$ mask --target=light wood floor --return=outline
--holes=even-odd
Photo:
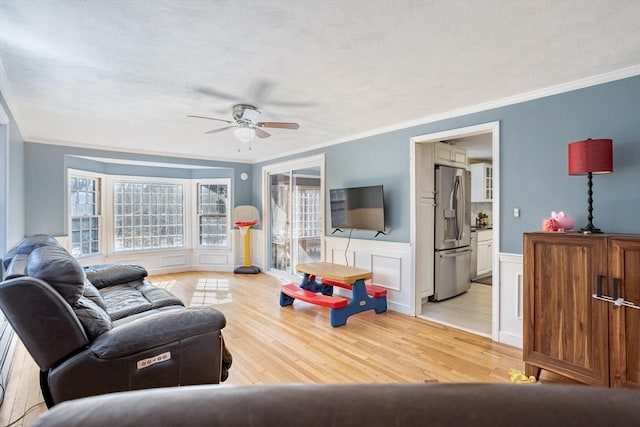
[[[421,318],[452,326],[488,337],[491,337],[492,327],[492,286],[480,283],[472,282],[469,290],[463,294],[441,302],[426,302],[422,304]]]
[[[278,383],[345,383],[438,382],[508,382],[508,368],[523,369],[520,349],[496,343],[486,338],[427,321],[391,312],[379,314],[369,311],[350,317],[345,327],[331,328],[329,309],[296,301],[293,306],[281,308],[278,303],[280,282],[275,278],[264,274],[252,275],[235,275],[231,273],[193,272],[150,277],[151,281],[167,288],[190,305],[212,304],[225,314],[228,323],[222,334],[235,359],[226,384],[237,385]],[[19,342],[13,361],[4,402],[0,408],[0,425],[5,426],[18,418],[33,405],[42,401],[38,383],[38,368]],[[42,404],[37,406],[15,426],[28,425],[47,408]],[[543,370],[542,381],[553,383],[570,381]]]

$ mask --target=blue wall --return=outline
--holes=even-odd
[[[612,138],[614,142],[614,174],[594,177],[594,224],[607,232],[626,233],[640,233],[640,188],[640,76],[625,79],[521,103],[412,127],[253,165],[253,205],[261,207],[261,170],[263,166],[325,152],[326,188],[380,184],[384,184],[387,221],[392,229],[388,236],[379,236],[378,240],[410,242],[410,137],[495,121],[500,121],[500,184],[501,252],[522,253],[522,233],[541,229],[541,220],[553,210],[562,210],[574,216],[578,228],[586,224],[587,207],[586,196],[586,176],[567,176],[567,143],[588,138]],[[352,237],[372,239],[371,233],[357,232]],[[521,218],[512,218],[513,207],[521,208]]]
[[[243,172],[250,172],[252,168],[249,164],[135,154],[33,143],[26,142],[25,147],[26,205],[26,225],[25,234],[48,233],[55,235],[65,235],[67,230],[66,211],[66,172],[68,167],[116,175],[149,176],[175,178],[216,178],[223,177],[232,178],[232,188],[235,205],[251,204],[250,182],[240,180],[239,175]],[[129,160],[193,165],[205,168],[214,167],[218,169],[190,169],[177,166],[173,168],[111,164],[79,158],[72,156],[100,157]]]

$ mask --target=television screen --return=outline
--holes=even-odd
[[[373,186],[348,188],[334,189],[330,189],[331,228],[336,229],[348,228],[365,230],[384,231],[385,227],[384,216],[384,208],[383,185]]]

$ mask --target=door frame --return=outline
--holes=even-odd
[[[303,169],[313,167],[320,167],[320,190],[322,195],[321,202],[321,211],[323,218],[321,229],[321,254],[324,254],[325,236],[325,175],[325,153],[274,164],[263,166],[262,171],[262,211],[263,249],[264,253],[262,270],[270,274],[284,278],[290,281],[297,280],[293,275],[285,274],[281,271],[270,268],[271,245],[270,214],[270,186],[269,175],[279,173],[287,172],[298,169]]]
[[[416,144],[426,143],[490,133],[492,134],[493,193],[492,211],[493,221],[492,235],[493,239],[493,259],[492,314],[492,330],[491,337],[493,341],[499,341],[500,287],[499,255],[500,249],[500,121],[495,121],[476,125],[416,136],[410,138],[410,215],[411,229],[410,233],[411,245],[411,255],[412,265],[416,266],[416,245],[420,244],[416,236],[417,224],[417,210],[418,206],[416,198],[416,173],[417,169],[416,160]],[[411,310],[414,316],[418,314],[416,287],[416,269],[412,267],[411,280],[412,285],[411,296]]]
[[[0,164],[2,167],[2,172],[0,172],[0,184],[1,188],[0,193],[0,253],[5,254],[9,247],[9,218],[9,178],[9,169],[10,147],[9,132],[10,124],[8,115],[0,103]]]

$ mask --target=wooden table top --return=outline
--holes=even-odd
[[[372,278],[372,272],[368,270],[342,265],[324,262],[312,262],[314,263],[300,264],[296,265],[296,271],[335,280],[346,283],[353,283],[359,279],[367,280]]]

